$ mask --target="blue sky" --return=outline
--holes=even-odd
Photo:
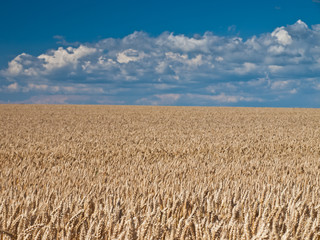
[[[320,0],[222,1],[151,1],[13,1],[0,2],[0,103],[102,104],[236,106],[301,107],[320,107]]]

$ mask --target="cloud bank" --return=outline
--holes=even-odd
[[[239,37],[217,36],[210,32],[190,37],[167,32],[155,37],[150,36],[144,32],[135,32],[121,39],[110,38],[94,43],[83,43],[78,46],[61,47],[49,50],[38,56],[22,53],[10,61],[7,68],[0,71],[1,102],[50,103],[130,104],[175,105],[215,105],[238,106],[279,106],[320,107],[320,24],[309,27],[300,20],[293,24],[277,28],[272,32],[249,38],[245,40]]]

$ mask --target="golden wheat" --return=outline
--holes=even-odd
[[[320,239],[320,109],[224,108],[192,107],[85,106],[0,105],[0,240],[7,239],[159,239],[183,240],[188,239]]]

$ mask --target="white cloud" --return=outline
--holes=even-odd
[[[186,54],[182,54],[170,52],[166,52],[165,55],[167,58],[175,61],[183,62],[187,60],[188,59],[188,55]]]
[[[314,88],[314,89],[319,90],[320,90],[320,83],[319,83],[315,85]]]
[[[92,54],[96,52],[96,49],[81,45],[77,48],[69,47],[65,49],[62,47],[60,47],[56,50],[52,50],[47,54],[42,54],[38,56],[39,59],[43,59],[45,62],[43,66],[49,71],[51,71],[55,69],[62,68],[68,66],[72,66],[74,69],[77,65],[79,60],[80,59],[85,56]]]
[[[282,68],[283,70],[283,66],[273,65],[269,65],[268,68],[269,68],[271,72],[277,72],[281,70]]]
[[[296,23],[290,26],[289,25],[289,29],[295,30],[293,31],[297,33],[304,34],[302,33],[308,31],[308,25],[302,21],[300,20],[299,19]]]
[[[298,92],[296,88],[293,89],[289,91],[291,94],[296,94]]]
[[[170,84],[163,84],[159,83],[161,84],[152,84],[152,87],[156,89],[162,90],[166,90],[174,88],[178,87],[177,86]]]
[[[11,91],[16,91],[20,88],[19,87],[18,83],[14,82],[16,83],[13,83],[9,85],[8,86],[7,88]]]
[[[24,91],[30,91],[34,90],[43,91],[47,90],[49,87],[48,85],[44,84],[37,84],[29,83],[27,87],[27,88],[24,89]]]
[[[276,81],[271,84],[271,89],[276,90],[283,89],[287,88],[290,83],[292,82],[290,81],[287,80],[283,81]]]
[[[168,63],[164,61],[162,61],[155,67],[155,71],[159,74],[161,74],[165,72],[168,68]]]
[[[212,101],[224,102],[231,103],[235,103],[239,101],[239,98],[236,96],[228,96],[224,94],[226,93],[221,93],[221,94],[213,96],[210,97],[210,99],[214,100]]]
[[[210,97],[211,100],[223,103],[232,103],[243,102],[262,101],[259,98],[247,97],[236,95],[226,95],[225,93],[221,93],[221,94],[213,96]]]
[[[206,90],[212,93],[215,93],[216,91],[216,86],[208,86],[207,85]]]
[[[235,70],[234,70],[237,74],[241,74],[242,75],[253,71],[257,68],[256,64],[248,62],[246,62],[240,67],[235,68]]]
[[[9,74],[15,76],[13,75],[17,75],[22,72],[23,67],[17,60],[18,57],[19,59],[19,56],[17,57],[8,64],[9,66],[8,65],[8,70],[7,70]]]
[[[288,32],[283,28],[285,27],[279,27],[281,28],[276,28],[271,34],[272,37],[276,37],[278,42],[279,43],[283,45],[290,45],[292,43],[292,39]]]
[[[275,45],[274,46],[270,46],[269,50],[268,48],[268,52],[269,52],[276,55],[282,54],[284,51],[285,50],[283,46]]]
[[[60,47],[54,50],[49,50],[38,56],[34,56],[24,53],[17,56],[10,61],[7,68],[0,71],[0,91],[12,94],[95,94],[99,95],[107,94],[116,98],[111,100],[117,102],[126,98],[130,102],[143,101],[156,104],[168,104],[194,100],[203,103],[219,102],[229,104],[254,101],[290,93],[297,95],[319,90],[315,87],[319,84],[320,66],[320,24],[310,27],[299,19],[295,24],[277,28],[273,31],[249,38],[245,40],[239,37],[217,36],[209,32],[191,37],[166,32],[154,38],[143,32],[135,32],[121,39],[108,38],[95,43],[81,44],[77,47]],[[310,83],[307,78],[317,79]],[[213,95],[206,95],[209,91]]]
[[[206,34],[204,37],[200,39],[190,38],[183,35],[176,35],[176,36],[171,33],[169,36],[165,36],[165,38],[161,38],[157,39],[156,43],[161,46],[166,46],[172,49],[179,50],[185,52],[197,51],[208,52],[208,47],[210,43],[210,41]]]
[[[7,75],[12,76],[16,76],[22,73],[23,71],[23,57],[27,55],[28,54],[22,53],[16,57],[11,61],[8,63],[8,67],[6,71]]]
[[[166,52],[165,54],[167,58],[168,59],[173,61],[182,63],[187,65],[190,67],[196,67],[209,62],[205,62],[203,59],[203,55],[201,54],[196,55],[194,58],[189,58],[187,54],[182,54],[170,52]],[[212,65],[214,64],[209,63]]]
[[[61,95],[56,95],[52,96],[48,95],[50,96],[35,96],[25,101],[25,103],[38,104],[66,104],[68,99],[70,99],[70,97],[69,96]]]
[[[136,102],[138,104],[156,105],[171,105],[175,103],[181,96],[180,94],[156,94],[150,97],[138,99]]]
[[[318,31],[319,33],[320,29],[320,24],[314,24],[316,25],[312,25],[312,29],[315,31]]]
[[[199,66],[203,64],[203,62],[202,55],[200,54],[195,57],[190,59],[187,63],[191,66]]]
[[[120,63],[129,63],[131,61],[135,62],[145,57],[145,53],[143,52],[139,52],[136,50],[132,49],[128,49],[124,51],[117,54],[117,61]]]
[[[221,62],[225,59],[223,57],[219,56],[214,59],[218,62]]]
[[[217,103],[232,104],[240,102],[254,102],[252,101],[258,102],[262,102],[262,99],[256,97],[252,97],[237,95],[228,95],[223,92],[222,93],[215,95],[195,94],[185,94],[184,97],[186,97],[188,99],[192,99],[193,101],[200,102],[204,100],[213,103]]]
[[[171,103],[176,101],[180,98],[180,94],[158,94],[154,96],[158,97],[162,102],[167,102]]]

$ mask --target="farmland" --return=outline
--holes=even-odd
[[[184,107],[45,105],[0,105],[0,239],[173,239],[320,239],[320,109]]]

